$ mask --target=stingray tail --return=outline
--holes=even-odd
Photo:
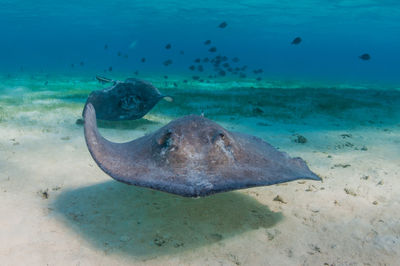
[[[106,173],[110,173],[113,168],[115,163],[113,158],[118,158],[118,149],[115,148],[115,146],[121,145],[116,143],[111,142],[102,137],[98,130],[95,110],[92,104],[88,103],[85,107],[83,114],[84,120],[84,130],[85,140],[89,151],[93,158],[102,170],[106,172]]]

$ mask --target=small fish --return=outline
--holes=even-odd
[[[217,48],[216,47],[212,47],[207,51],[212,52],[216,52],[217,50]]]
[[[175,82],[173,82],[174,87],[178,87],[178,84]]]
[[[217,27],[222,28],[226,28],[227,24],[227,22],[223,21],[225,22],[223,22]]]
[[[232,61],[236,63],[239,62],[239,58],[238,57],[234,57],[233,59],[232,57]]]
[[[114,82],[114,81],[108,78],[97,75],[96,76],[96,80],[98,80],[101,84],[110,83]]]
[[[206,40],[204,43],[204,45],[208,45],[211,44],[211,40]]]
[[[302,38],[301,37],[298,37],[294,38],[292,42],[291,43],[291,44],[296,45],[300,44],[302,42]]]
[[[44,86],[48,85],[48,81],[45,81],[44,85],[46,85]]]
[[[187,83],[188,81],[187,80],[183,80],[183,83]]]
[[[133,73],[136,75],[140,74],[139,73],[137,70]]]
[[[74,64],[71,64],[71,68],[74,68]]]
[[[200,63],[201,59],[199,58],[198,58],[194,60],[194,62],[199,63]]]
[[[164,79],[168,79],[168,76],[166,75],[164,75]]]
[[[193,65],[192,65],[188,68],[193,71],[195,70],[195,66]]]
[[[192,79],[195,80],[199,80],[201,78],[198,76],[192,76]]]
[[[197,68],[199,72],[203,72],[203,70],[204,70],[202,65],[198,65],[198,67]]]
[[[117,54],[119,56],[121,56],[122,54],[119,50]]]
[[[182,50],[180,50],[180,54],[183,55],[184,55],[184,51]]]
[[[108,71],[111,72],[112,72],[113,69],[112,66],[109,66]]]
[[[124,57],[125,58],[127,59],[128,58],[128,54],[125,54]]]
[[[203,60],[203,62],[209,62],[209,58],[207,57],[206,56]]]
[[[225,76],[226,74],[227,73],[223,70],[221,70],[218,72],[220,76]]]
[[[135,41],[132,42],[129,47],[131,49],[135,48],[135,47],[137,43],[136,39]]]
[[[358,57],[362,60],[366,61],[371,59],[370,55],[367,53],[361,55]]]
[[[174,62],[170,59],[167,60],[162,63],[166,66],[167,66],[173,63]]]
[[[229,63],[224,63],[222,66],[226,68],[228,68],[230,66]]]
[[[144,56],[141,60],[142,63],[146,62],[146,58]]]
[[[106,50],[108,49],[108,45],[106,43],[104,46],[105,51]]]
[[[165,49],[169,50],[170,48],[171,50],[171,46],[172,47],[170,43],[168,43],[165,47]]]
[[[261,81],[263,79],[261,77],[257,77],[256,79],[257,81]]]
[[[80,66],[84,66],[84,62],[82,60],[80,63]]]
[[[240,78],[246,78],[246,74],[242,73],[239,74]]]

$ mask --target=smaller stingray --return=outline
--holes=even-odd
[[[85,107],[90,103],[96,108],[97,114],[97,118],[103,120],[133,120],[141,118],[146,114],[163,98],[168,101],[174,100],[169,96],[164,95],[159,92],[158,89],[148,82],[133,78],[126,79],[124,82],[116,81],[103,77],[97,76],[96,79],[102,83],[113,83],[113,86],[102,90],[93,91],[89,96],[86,102]]]
[[[133,185],[150,188],[187,197],[205,196],[216,193],[258,186],[266,186],[301,179],[322,180],[312,172],[301,158],[291,158],[287,153],[279,151],[259,138],[245,134],[228,131],[216,123],[202,116],[190,115],[176,119],[153,133],[126,143],[114,143],[107,140],[100,135],[97,127],[95,110],[89,102],[84,111],[84,130],[86,143],[92,156],[101,169],[117,181]]]

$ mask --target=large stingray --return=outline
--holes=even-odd
[[[126,143],[114,143],[107,140],[100,135],[97,128],[95,108],[89,103],[84,110],[84,129],[87,146],[92,156],[101,169],[115,179],[125,183],[158,190],[189,197],[205,196],[215,193],[257,186],[263,186],[301,179],[322,180],[310,170],[301,158],[290,158],[287,153],[279,151],[259,138],[245,134],[228,131],[216,123],[201,116],[191,115],[176,119],[153,133]]]
[[[103,83],[113,83],[113,86],[102,90],[93,91],[89,96],[86,102],[85,107],[89,102],[96,108],[97,118],[103,120],[133,120],[141,118],[151,110],[158,102],[160,100],[164,98],[168,101],[172,101],[171,96],[162,95],[151,83],[141,80],[133,78],[127,78],[124,82],[111,80],[103,77],[97,76],[96,79]]]

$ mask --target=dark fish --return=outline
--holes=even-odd
[[[174,87],[178,87],[178,84],[175,82],[173,82]]]
[[[163,98],[168,101],[172,101],[171,97],[163,95],[150,83],[130,77],[123,82],[119,81],[111,81],[114,83],[111,87],[91,92],[86,102],[84,110],[87,108],[88,104],[92,104],[97,109],[97,119],[106,120],[132,120],[141,118],[147,113]],[[102,79],[111,80],[106,78],[101,77]]]
[[[242,73],[239,74],[240,78],[246,78],[246,74]]]
[[[256,79],[257,81],[261,81],[262,78],[261,77],[257,77]]]
[[[104,46],[105,51],[106,50],[108,49],[108,45],[106,43]]]
[[[47,86],[48,85],[48,81],[45,81],[44,85]]]
[[[292,42],[291,43],[291,44],[296,45],[300,44],[302,42],[302,38],[301,37],[298,37],[294,38]]]
[[[184,51],[182,49],[180,52],[181,55],[184,55]]]
[[[114,179],[123,183],[157,190],[187,197],[207,196],[212,194],[251,187],[272,185],[302,179],[321,181],[321,178],[311,171],[303,159],[290,157],[287,153],[278,150],[260,138],[242,133],[231,132],[214,122],[202,116],[191,115],[176,119],[153,133],[125,143],[113,143],[102,137],[97,127],[98,109],[89,103],[84,110],[84,130],[85,140],[89,151],[94,160],[100,168]]]
[[[188,68],[193,71],[195,70],[195,66],[193,65],[192,65]]]
[[[198,58],[194,60],[194,62],[199,63],[202,61],[200,60],[202,59]]]
[[[84,66],[84,62],[82,60],[80,63],[80,66]]]
[[[188,81],[187,80],[183,80],[183,83],[187,83]]]
[[[170,59],[167,60],[162,63],[166,66],[167,66],[173,63],[174,62]]]
[[[164,75],[164,79],[168,79],[168,76],[166,75]]]
[[[171,47],[171,44],[168,43],[165,47],[165,49],[168,49],[166,50],[171,49],[172,45]]]
[[[113,69],[112,66],[109,66],[108,71],[111,72],[112,72]]]
[[[207,63],[208,61],[209,63],[209,58],[207,57],[206,56],[203,60],[203,62]]]
[[[221,70],[217,73],[221,76],[225,76],[226,74],[227,73],[223,70]]]
[[[128,54],[125,54],[124,57],[125,58],[127,59],[128,58]]]
[[[359,58],[365,61],[372,59],[371,58],[369,54],[367,53],[360,55]]]
[[[204,43],[204,45],[208,45],[211,44],[211,40],[206,40]]]
[[[146,58],[143,57],[141,60],[142,63],[146,62]]]
[[[136,75],[140,74],[139,73],[137,70],[133,73]]]
[[[227,24],[226,22],[223,22],[217,27],[222,28],[226,28]]]
[[[119,50],[117,54],[119,56],[121,56],[122,54]]]
[[[234,57],[233,59],[232,57],[232,61],[236,63],[239,62],[239,58],[238,57]]]
[[[197,68],[199,72],[203,72],[203,70],[204,70],[202,65],[198,65],[198,67]]]
[[[71,64],[71,68],[74,68],[74,64]]]
[[[217,48],[216,47],[212,47],[207,51],[212,52],[216,52],[217,50]]]
[[[224,63],[222,66],[226,68],[228,68],[230,66],[229,63]]]
[[[192,79],[195,80],[199,80],[201,78],[198,76],[192,76]]]

